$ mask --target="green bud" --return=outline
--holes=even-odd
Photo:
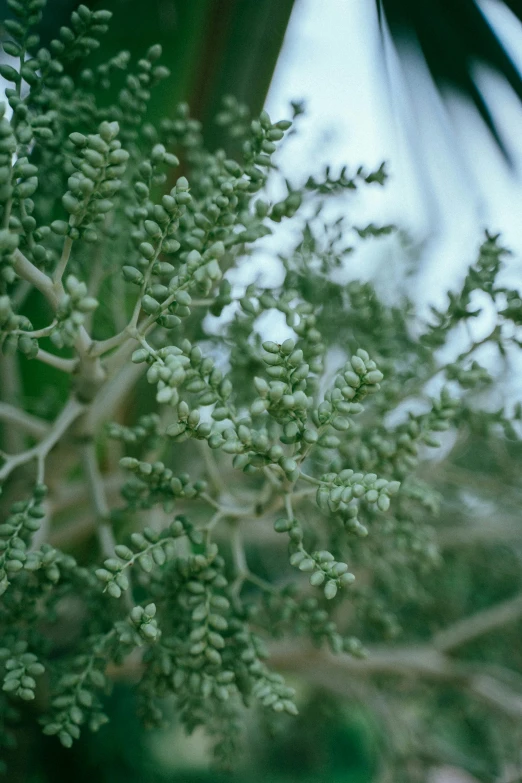
[[[162,231],[159,225],[155,221],[149,220],[144,220],[144,228],[148,235],[155,239],[159,239],[162,235]],[[141,251],[141,245],[140,248]]]
[[[348,430],[350,426],[350,421],[342,417],[337,416],[333,418],[331,423],[333,428],[339,431],[344,431]]]
[[[278,532],[282,533],[283,532],[287,532],[292,526],[292,521],[286,518],[278,518],[274,523],[274,529]]]
[[[383,379],[383,374],[378,370],[373,370],[369,372],[364,376],[364,381],[369,384],[375,384],[380,383]]]
[[[120,598],[122,593],[121,589],[116,583],[112,581],[108,583],[107,587],[107,591],[111,597],[116,598]]]
[[[389,509],[390,505],[390,501],[389,497],[385,494],[381,494],[378,499],[377,504],[378,508],[382,511],[385,512]]]
[[[329,580],[326,584],[324,588],[324,593],[325,597],[329,600],[334,599],[337,594],[338,589],[337,584],[334,580]]]
[[[153,298],[147,295],[145,295],[141,300],[141,306],[145,313],[151,315],[155,315],[161,310],[161,306],[159,302]]]
[[[154,247],[150,243],[146,242],[142,242],[139,247],[139,250],[142,256],[148,260],[150,260],[154,257],[155,253]],[[145,222],[151,223],[151,221],[147,221]]]
[[[122,272],[124,277],[126,281],[139,285],[143,282],[143,275],[137,268],[130,266],[122,266]]]
[[[356,355],[351,357],[351,364],[355,372],[360,376],[365,374],[367,369],[363,360],[358,356]]]

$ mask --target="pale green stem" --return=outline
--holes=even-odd
[[[314,477],[309,475],[302,472],[301,471],[299,478],[309,483],[319,486],[323,484],[324,482]]]
[[[72,238],[68,236],[64,239],[64,243],[61,256],[53,275],[53,281],[55,285],[61,283],[66,268],[69,260],[72,248],[73,242]]]
[[[16,273],[22,278],[30,283],[42,293],[52,307],[53,311],[57,310],[59,303],[59,295],[56,290],[50,277],[42,272],[17,249],[13,255],[13,267]]]
[[[18,329],[10,331],[10,334],[15,335],[24,335],[36,339],[48,336],[52,333],[57,323],[55,320],[49,326],[41,328],[42,329],[31,331],[27,331]]]
[[[70,359],[57,356],[39,348],[35,358],[40,361],[63,372],[69,373],[73,373],[78,363],[76,359]]]

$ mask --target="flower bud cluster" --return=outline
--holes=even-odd
[[[98,134],[84,135],[80,133],[71,134],[70,139],[76,149],[76,153],[71,160],[74,170],[68,181],[69,189],[62,198],[63,205],[70,216],[68,224],[63,221],[56,221],[50,225],[55,233],[68,236],[74,240],[81,236],[87,241],[95,242],[98,238],[96,225],[105,222],[105,216],[114,206],[113,197],[118,193],[130,154],[121,147],[121,142],[116,139],[119,129],[118,123],[105,121],[100,125]]]
[[[6,91],[12,119],[0,108],[0,336],[3,351],[14,350],[72,375],[69,401],[58,415],[47,375],[36,397],[26,383],[25,360],[20,360],[22,401],[3,399],[0,414],[7,453],[0,452],[0,472],[10,498],[53,449],[53,494],[45,506],[40,484],[30,499],[6,508],[0,528],[0,661],[5,700],[32,699],[43,664],[49,671],[49,706],[43,729],[69,747],[86,725],[96,731],[106,720],[101,695],[108,686],[107,662],[120,666],[128,654],[141,646],[139,700],[141,716],[156,724],[161,718],[160,703],[170,697],[187,730],[201,726],[217,736],[221,754],[234,754],[243,721],[242,707],[254,699],[273,713],[297,714],[293,689],[268,668],[266,638],[302,635],[337,652],[362,655],[362,642],[396,634],[404,617],[413,618],[430,591],[427,573],[441,562],[428,522],[445,500],[414,474],[426,448],[439,445],[434,435],[452,426],[469,438],[504,437],[511,457],[522,411],[482,410],[477,397],[464,392],[490,380],[473,351],[487,341],[502,353],[520,343],[512,326],[522,323],[520,293],[500,287],[497,278],[504,252],[494,236],[487,235],[477,262],[422,337],[412,325],[417,303],[385,304],[371,282],[337,282],[334,272],[343,266],[356,234],[362,239],[387,234],[391,226],[353,226],[348,217],[332,218],[327,199],[385,179],[384,167],[372,173],[328,170],[304,185],[284,180],[282,197],[271,203],[267,178],[279,176],[274,155],[291,122],[273,123],[265,111],[256,120],[234,99],[227,99],[219,121],[243,150],[238,160],[204,148],[201,126],[181,103],[157,129],[142,122],[153,85],[167,73],[158,63],[161,47],[152,47],[130,73],[125,52],[91,68],[70,68],[70,59],[94,50],[111,14],[79,6],[48,49],[41,49],[31,26],[38,21],[43,0],[7,0],[16,18],[7,21],[6,53],[21,63],[0,65],[0,73],[15,86]],[[281,257],[283,282],[270,290],[255,282],[238,292],[236,272],[286,217],[296,225],[296,246]],[[446,366],[433,348],[447,343],[451,329],[479,313],[476,302],[486,294],[501,319],[490,334]],[[81,607],[82,632],[50,662],[48,631],[68,622],[61,609],[73,602]],[[263,557],[264,536],[275,517],[275,530],[288,535],[291,584],[280,585],[280,556]],[[460,384],[461,400],[453,400],[446,389],[426,406],[426,383],[440,373]],[[130,451],[119,463],[129,474],[121,492],[125,506],[113,506],[114,455],[123,445]],[[282,314],[293,336],[262,343],[262,320]],[[328,387],[324,372],[325,358],[343,349],[350,357]],[[106,448],[100,428],[106,405],[119,419],[105,430],[118,443]],[[459,600],[460,581],[442,574],[440,593]],[[62,537],[81,551],[81,565],[53,545]],[[433,628],[448,612],[437,594],[429,608]],[[38,340],[50,338],[53,348],[69,347],[68,359],[39,348]],[[117,95],[118,81],[125,83],[114,104],[97,101],[100,88]],[[98,545],[83,549],[80,539],[87,524]],[[472,574],[476,566],[459,552],[453,562]],[[34,540],[45,514],[52,516],[38,536],[50,535],[53,544]],[[354,611],[341,612],[340,598],[347,597]],[[148,383],[131,388],[142,369]],[[423,412],[400,413],[421,403]],[[181,158],[186,176],[175,177]],[[68,220],[56,219],[63,203]],[[65,386],[55,384],[60,404]],[[84,379],[93,395],[81,394]],[[224,316],[216,325],[206,315]]]
[[[194,149],[200,151],[202,143],[201,122],[190,117],[190,112],[188,104],[181,102],[175,108],[173,118],[164,118],[160,124],[160,131],[162,138],[167,146],[180,146],[189,151]]]
[[[8,226],[12,232],[20,232],[23,237],[22,247],[34,259],[36,263],[46,265],[52,258],[52,252],[36,241],[48,235],[49,231],[48,227],[41,227],[39,231],[36,230],[37,223],[32,214],[34,207],[34,202],[31,198],[35,193],[38,187],[38,167],[29,162],[28,157],[20,155],[13,164],[10,174],[10,181],[11,187],[6,188],[6,192],[13,201],[13,205],[19,209],[20,217],[10,214]]]
[[[445,369],[447,379],[457,381],[461,387],[466,389],[493,383],[493,379],[487,369],[481,366],[475,359],[468,367],[463,367],[460,363],[448,364]]]
[[[132,508],[150,508],[160,502],[166,502],[173,498],[183,498],[194,499],[207,489],[206,481],[198,480],[192,483],[189,476],[185,472],[176,477],[170,468],[166,467],[163,462],[159,461],[152,463],[125,456],[120,462],[121,467],[134,473],[134,477],[123,486],[122,493]]]
[[[327,473],[321,477],[321,484],[317,491],[316,500],[319,507],[334,512],[339,510],[345,511],[350,503],[355,506],[363,499],[368,503],[376,506],[379,510],[384,512],[388,510],[390,505],[390,497],[398,493],[400,486],[400,481],[389,481],[383,478],[378,478],[375,473],[357,473],[350,469],[345,469],[338,473]]]
[[[278,223],[285,217],[290,219],[297,212],[302,203],[303,198],[301,192],[289,190],[288,195],[282,200],[273,205],[270,211],[269,217],[273,222]]]
[[[12,576],[23,569],[27,561],[28,555],[28,545],[33,535],[40,527],[41,521],[45,516],[45,511],[42,504],[48,489],[42,484],[37,484],[34,488],[32,497],[26,501],[17,501],[11,507],[8,517],[0,526],[0,595],[3,595],[9,586]],[[51,567],[51,562],[46,565]]]
[[[56,319],[57,323],[50,335],[50,339],[56,347],[61,348],[65,345],[70,346],[74,344],[79,328],[83,325],[86,315],[98,307],[98,302],[95,298],[88,295],[86,283],[79,281],[74,275],[69,275],[65,282],[65,292],[60,301],[56,313]]]
[[[203,553],[176,560],[173,564],[170,574],[170,611],[173,620],[168,638],[163,638],[159,649],[151,651],[149,668],[142,687],[150,702],[171,692],[175,695],[179,711],[186,723],[190,725],[206,724],[213,710],[223,704],[229,702],[238,694],[235,669],[238,664],[238,657],[234,648],[229,626],[231,605],[226,593],[228,583],[223,573],[224,561],[217,553],[217,547],[213,544],[207,547]]]
[[[87,723],[91,731],[97,731],[108,719],[103,710],[97,691],[105,689],[107,682],[105,671],[107,662],[111,660],[118,664],[136,647],[157,642],[160,636],[155,617],[157,608],[153,602],[144,607],[134,606],[126,620],[118,621],[107,633],[97,635],[87,640],[86,649],[87,653],[78,655],[74,658],[68,671],[62,675],[56,685],[55,696],[51,703],[51,712],[45,716],[42,722],[44,734],[57,736],[63,746],[69,748],[80,735],[80,727]]]
[[[317,327],[317,316],[311,303],[304,301],[294,301],[300,298],[298,292],[293,289],[262,289],[253,284],[248,286],[243,297],[239,299],[240,307],[229,327],[228,335],[233,345],[231,351],[231,363],[238,367],[244,367],[251,363],[259,361],[257,345],[253,345],[250,336],[255,329],[255,321],[262,313],[275,309],[284,314],[287,325],[291,327],[299,338],[296,349],[302,350],[304,361],[311,367],[308,382],[310,389],[314,389],[317,381],[313,374],[319,374],[323,372],[325,346]]]
[[[456,416],[461,406],[461,401],[452,398],[447,388],[443,388],[439,399],[432,400],[432,410],[422,414],[409,413],[406,420],[393,427],[385,427],[381,422],[369,433],[354,432],[353,440],[343,442],[340,447],[341,456],[351,464],[357,464],[367,470],[378,467],[381,473],[390,478],[402,480],[411,474],[418,464],[423,444],[433,449],[441,445],[433,433],[446,431]]]
[[[266,111],[262,111],[258,119],[252,120],[250,127],[250,136],[243,144],[243,154],[246,162],[245,173],[250,178],[249,193],[257,193],[264,185],[267,178],[267,170],[273,166],[271,158],[276,149],[276,143],[282,139],[285,133],[291,126],[291,122],[285,120],[273,123]]]
[[[134,606],[130,613],[128,620],[128,624],[122,624],[118,627],[119,635],[118,633],[119,642],[125,645],[140,646],[144,643],[156,642],[159,638],[160,634],[155,617],[156,613],[156,607],[154,603],[149,603],[145,607],[139,606]]]
[[[5,229],[0,229],[0,281],[3,290],[7,284],[15,282],[16,276],[13,266],[14,254],[19,244],[19,239],[17,234]]]
[[[160,253],[168,255],[176,253],[180,247],[180,243],[174,238],[179,226],[179,218],[184,214],[187,204],[191,199],[186,178],[180,177],[169,193],[163,196],[161,204],[154,204],[150,199],[150,188],[166,175],[158,173],[160,163],[177,164],[177,158],[166,153],[163,145],[156,145],[153,150],[153,159],[140,164],[139,169],[140,178],[134,182],[133,191],[138,205],[127,208],[128,216],[135,227],[131,232],[132,243],[140,255],[133,266],[127,265],[123,267],[123,273],[126,280],[135,284],[142,285],[146,276],[155,275],[162,277],[174,274],[174,267],[166,261],[162,265],[157,260]]]
[[[74,558],[53,547],[52,545],[45,543],[37,550],[28,552],[24,565],[24,570],[33,574],[38,577],[41,584],[48,587],[56,585],[66,574],[70,576],[71,572],[82,579],[83,575],[78,573],[78,566]]]
[[[307,190],[312,190],[324,195],[330,195],[340,193],[345,190],[355,190],[358,186],[358,182],[363,182],[367,184],[377,183],[382,186],[386,183],[387,175],[383,162],[376,171],[368,173],[360,166],[355,175],[350,177],[347,173],[347,167],[343,166],[338,176],[332,176],[331,166],[326,166],[324,176],[320,179],[310,176],[307,181],[305,186]]]
[[[356,577],[350,572],[347,564],[336,560],[331,552],[324,550],[308,553],[303,545],[304,532],[296,519],[280,518],[275,521],[274,526],[276,532],[287,532],[290,539],[290,564],[304,573],[310,573],[310,585],[315,586],[323,586],[325,598],[331,600],[337,595],[338,589],[351,585]]]
[[[5,648],[0,648],[0,661],[5,669],[2,688],[4,692],[17,697],[25,701],[30,701],[34,699],[37,682],[35,678],[41,676],[46,669],[39,661],[35,654],[27,651],[28,647],[27,642],[17,642],[12,650]]]
[[[0,342],[3,353],[8,354],[17,349],[17,348],[29,358],[34,358],[38,350],[38,344],[35,339],[26,334],[15,335],[10,333],[21,331],[23,332],[32,330],[32,324],[27,317],[13,313],[10,296],[5,295],[0,297]]]
[[[93,11],[81,3],[71,14],[70,27],[62,26],[60,30],[60,37],[51,41],[49,48],[52,54],[62,60],[78,57],[84,58],[99,47],[99,42],[95,36],[105,33],[108,29],[108,23],[112,16],[111,12],[105,10]]]
[[[320,599],[314,596],[300,597],[295,583],[290,583],[277,594],[267,594],[264,598],[264,605],[267,616],[264,622],[274,635],[278,637],[288,633],[299,635],[305,634],[311,637],[314,643],[318,646],[326,642],[333,653],[345,652],[354,656],[361,657],[363,653],[361,642],[352,636],[342,634],[326,609],[322,607],[322,603]]]
[[[253,632],[247,623],[242,622],[240,618],[234,617],[230,623],[233,641],[237,648],[239,681],[244,680],[245,674],[252,683],[252,694],[260,702],[262,706],[276,713],[284,713],[295,716],[298,712],[295,702],[295,689],[287,685],[282,675],[269,670],[264,661],[268,656],[268,652],[262,638]]]
[[[79,77],[83,88],[93,90],[100,88],[107,91],[111,86],[115,72],[127,70],[131,57],[129,50],[122,50],[106,61],[99,64],[93,69],[89,68],[85,68],[81,70]],[[101,13],[113,15],[108,10]],[[114,115],[119,114],[115,110]],[[121,119],[121,114],[118,118]]]
[[[192,346],[189,340],[184,339],[179,347],[169,346],[156,351],[149,346],[138,349],[132,354],[132,360],[136,363],[147,361],[150,365],[147,374],[148,382],[157,386],[156,401],[174,406],[179,403],[181,387],[186,392],[195,395],[196,405],[201,406],[217,404],[212,417],[219,421],[234,416],[234,409],[229,399],[232,391],[231,383],[216,366],[212,357],[204,357],[199,346]],[[178,430],[175,425],[166,433],[171,437],[182,436],[188,427],[187,435],[199,424],[199,412],[195,412],[189,422],[190,406],[183,400],[178,411]],[[208,437],[211,431],[206,426],[198,429],[198,437]],[[179,300],[189,302],[191,298],[180,291]]]
[[[235,96],[227,95],[222,98],[222,110],[216,115],[215,122],[222,127],[227,128],[229,134],[231,138],[243,138],[249,133],[250,111],[247,105],[239,102]]]
[[[273,418],[284,425],[283,443],[294,443],[303,437],[309,409],[314,401],[306,394],[307,382],[310,372],[310,366],[304,360],[303,350],[296,348],[295,340],[287,339],[281,345],[270,341],[263,343],[264,351],[263,361],[267,366],[265,371],[272,381],[268,382],[261,378],[255,378],[254,382],[259,395],[250,408],[252,414],[257,416],[267,410]]]
[[[168,77],[170,72],[165,66],[156,64],[162,53],[162,47],[157,43],[149,48],[144,58],[140,59],[137,64],[137,74],[128,74],[125,81],[125,87],[120,91],[118,102],[122,112],[122,138],[127,142],[136,142],[139,136],[139,130],[143,123],[143,119],[150,99],[150,90],[158,83]]]
[[[205,696],[205,690],[215,690],[214,676],[223,666],[223,651],[226,645],[224,633],[228,630],[227,614],[230,607],[228,599],[222,594],[227,585],[227,581],[223,573],[224,561],[217,553],[217,546],[211,545],[207,552],[206,557],[185,566],[183,592],[180,597],[184,610],[190,613],[192,628],[185,643],[184,656],[185,669],[198,672],[201,679],[202,695]],[[219,698],[229,698],[222,692],[214,694]]]
[[[57,736],[63,747],[69,748],[80,736],[80,727],[86,722],[91,731],[96,731],[109,720],[103,710],[96,691],[106,688],[107,679],[104,673],[107,662],[107,654],[112,637],[102,636],[90,641],[94,644],[94,651],[91,655],[83,654],[76,656],[69,671],[62,675],[55,687],[55,695],[51,703],[51,711],[42,719],[44,735]]]
[[[339,448],[342,442],[340,437],[329,432],[329,427],[342,434],[351,428],[351,422],[348,416],[360,413],[364,410],[360,402],[369,394],[376,393],[380,388],[380,382],[383,377],[376,364],[365,351],[360,348],[344,366],[336,377],[334,383],[334,387],[326,392],[324,399],[312,412],[311,418],[317,429],[317,437],[315,442],[322,448],[333,449]]]
[[[426,345],[432,348],[442,347],[446,342],[450,331],[460,322],[477,317],[481,311],[474,306],[473,292],[477,290],[484,291],[494,302],[497,295],[502,289],[498,286],[497,279],[504,257],[509,253],[498,241],[500,235],[493,235],[486,231],[485,238],[480,247],[478,259],[476,263],[470,267],[459,291],[453,292],[448,292],[448,303],[446,308],[440,309],[432,306],[431,310],[434,320],[425,333],[421,337],[421,341]]]
[[[96,576],[104,586],[104,591],[114,598],[119,598],[129,587],[129,581],[126,571],[136,565],[147,574],[156,566],[160,567],[176,556],[176,546],[175,541],[179,538],[193,533],[192,529],[183,518],[179,517],[170,526],[159,533],[147,527],[140,533],[133,533],[130,538],[131,547],[119,544],[115,548],[115,557],[107,558],[104,562],[103,567],[96,570]]]
[[[126,444],[146,444],[147,447],[152,448],[158,444],[160,433],[160,417],[155,413],[150,413],[140,417],[135,426],[126,426],[113,422],[107,424],[107,433],[109,437],[115,440],[119,440]]]
[[[22,43],[30,50],[39,44],[39,36],[33,33],[28,35],[31,28],[39,23],[42,17],[42,9],[46,4],[45,0],[8,0],[7,4],[11,12],[15,18],[6,20],[4,24],[6,30],[9,34],[17,43],[9,42],[5,51],[13,57],[19,57],[22,50]]]

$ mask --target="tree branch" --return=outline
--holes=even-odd
[[[458,527],[447,527],[437,531],[437,538],[439,546],[443,549],[465,546],[473,546],[479,544],[497,544],[501,542],[516,540],[522,538],[522,527],[519,520],[507,518],[488,523],[469,525],[462,525]]]
[[[339,695],[351,695],[350,678],[370,677],[381,675],[388,675],[450,683],[465,690],[486,704],[511,718],[522,719],[522,696],[487,674],[478,674],[468,665],[452,661],[428,646],[397,648],[393,649],[377,648],[370,650],[367,659],[357,659],[344,655],[334,655],[326,651],[304,650],[302,645],[280,645],[272,647],[271,663],[275,668],[295,672]]]
[[[55,445],[62,437],[74,420],[85,410],[85,405],[81,403],[74,397],[69,399],[47,434],[37,445],[21,453],[14,455],[9,455],[6,460],[0,471],[0,483],[6,480],[10,473],[18,467],[22,465],[26,464],[34,459],[38,460],[38,480],[43,480],[43,461],[47,455]]]
[[[50,428],[49,423],[20,409],[7,403],[0,402],[0,420],[2,420],[16,424],[30,434],[42,438],[47,434]]]
[[[432,643],[439,652],[448,653],[480,636],[484,635],[496,629],[522,618],[522,593],[494,606],[479,612],[456,623],[435,635]]]
[[[82,429],[85,433],[92,434],[105,421],[113,417],[119,405],[124,403],[127,395],[134,386],[146,368],[146,364],[134,364],[128,363],[117,374],[110,377],[89,407],[82,425]]]

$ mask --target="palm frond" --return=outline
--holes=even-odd
[[[477,62],[485,65],[504,77],[522,102],[522,77],[495,31],[476,0],[382,0],[378,0],[379,21],[382,36],[387,26],[400,54],[404,44],[418,46],[435,83],[441,92],[446,87],[454,88],[470,99],[490,131],[507,161],[510,162],[510,156],[502,137],[501,132],[488,104],[482,93],[474,75],[473,67]],[[504,4],[522,22],[522,0],[505,0]]]

